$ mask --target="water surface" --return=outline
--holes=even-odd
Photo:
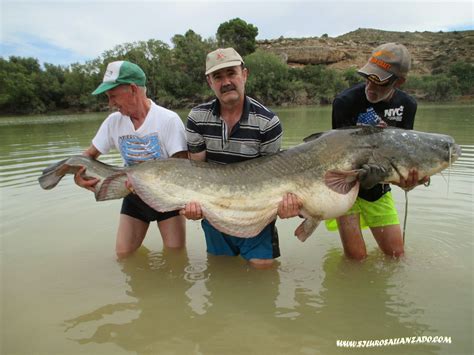
[[[163,250],[160,235],[155,225],[151,226],[142,248],[132,258],[116,261],[114,247],[120,201],[95,202],[92,194],[75,186],[70,175],[52,191],[42,191],[36,180],[44,167],[67,156],[80,153],[86,148],[105,115],[93,114],[58,116],[6,117],[0,118],[1,314],[0,354],[337,354],[357,353],[384,354],[471,354],[473,350],[473,223],[474,111],[472,105],[420,105],[414,129],[452,135],[463,148],[463,156],[447,173],[433,177],[430,188],[420,187],[409,193],[406,245],[406,256],[397,262],[382,256],[369,232],[365,234],[369,255],[365,262],[350,262],[344,258],[338,234],[327,232],[323,225],[303,244],[292,235],[299,219],[278,221],[281,256],[272,270],[253,270],[240,258],[206,256],[204,239],[198,222],[188,222],[187,249],[182,251]],[[301,107],[297,108],[275,108],[284,125],[284,147],[296,146],[307,134],[330,129],[330,107]],[[450,336],[451,344],[414,344],[362,349],[337,348],[336,340],[376,340],[416,336]],[[404,193],[394,186],[394,193],[401,219],[405,211]],[[116,152],[101,158],[106,162],[119,165],[122,161]],[[187,112],[179,111],[184,120]]]

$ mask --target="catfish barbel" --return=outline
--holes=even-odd
[[[461,155],[461,149],[450,136],[395,128],[360,127],[333,130],[310,136],[301,144],[273,155],[258,158],[234,164],[224,165],[174,158],[149,161],[129,167],[114,167],[83,156],[72,156],[45,169],[38,181],[43,189],[53,189],[65,174],[74,174],[82,166],[86,167],[85,176],[100,178],[100,182],[95,187],[96,201],[124,198],[129,192],[124,181],[129,180],[138,196],[150,206],[160,212],[182,209],[187,202],[195,201],[200,203],[204,217],[218,230],[234,236],[247,238],[255,236],[269,223],[276,218],[278,205],[285,193],[292,193],[298,196],[302,203],[301,213],[304,219],[294,234],[303,241],[310,236],[322,220],[340,216],[350,209],[358,195],[359,187],[370,188],[379,183],[399,183],[401,177],[406,179],[411,169],[418,169],[419,179],[436,174],[449,166]]]

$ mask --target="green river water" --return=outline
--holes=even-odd
[[[448,172],[434,176],[429,188],[419,187],[409,193],[406,245],[406,256],[397,261],[383,257],[369,231],[365,233],[369,256],[364,262],[351,262],[344,258],[338,234],[328,232],[323,225],[303,244],[292,235],[300,221],[296,218],[278,222],[281,256],[272,270],[254,270],[239,258],[217,258],[206,255],[204,238],[198,222],[188,222],[187,249],[179,252],[164,250],[156,226],[151,226],[142,248],[132,257],[122,261],[116,260],[114,250],[120,201],[96,203],[91,193],[77,187],[69,175],[52,191],[42,191],[36,180],[46,166],[72,154],[79,154],[86,148],[106,113],[56,116],[0,117],[0,283],[0,354],[383,354],[473,354],[473,231],[474,105],[419,105],[415,130],[449,134],[462,146],[463,155]],[[330,107],[273,108],[281,118],[284,129],[284,148],[296,145],[307,135],[330,128]],[[400,340],[415,339],[416,344],[387,345],[367,348],[349,348],[338,346],[338,341]],[[393,190],[402,221],[405,207],[404,193],[395,186]],[[102,158],[106,163],[121,164],[121,159],[116,152]],[[434,337],[443,337],[448,343],[439,344]],[[186,110],[179,114],[185,119]]]

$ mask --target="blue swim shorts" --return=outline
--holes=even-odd
[[[371,227],[380,227],[399,224],[399,218],[391,192],[387,192],[382,197],[375,201],[371,202],[358,197],[352,207],[345,215],[360,213],[360,225],[361,229]],[[326,228],[330,231],[337,231],[338,228],[336,219],[325,220]]]
[[[241,238],[228,235],[219,231],[212,226],[207,220],[203,219],[201,223],[206,238],[207,252],[213,255],[223,255],[234,256],[241,255],[245,260],[256,259],[273,259],[280,256],[278,233],[274,221],[265,227],[257,236],[250,238]]]
[[[120,214],[121,213],[140,220],[149,224],[151,221],[155,221],[159,222],[175,216],[179,215],[179,210],[166,212],[159,212],[155,210],[149,206],[134,193],[129,193],[123,200]]]

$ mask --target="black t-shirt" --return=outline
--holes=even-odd
[[[332,121],[332,127],[337,128],[348,127],[363,124],[370,124],[374,125],[381,119],[391,126],[407,129],[413,129],[415,116],[417,108],[417,104],[414,98],[400,90],[395,89],[395,92],[389,102],[384,101],[373,104],[367,100],[365,92],[365,83],[361,83],[343,91],[333,100]],[[368,201],[376,201],[387,192],[391,190],[389,184],[379,184],[371,189],[360,189],[358,196]]]

